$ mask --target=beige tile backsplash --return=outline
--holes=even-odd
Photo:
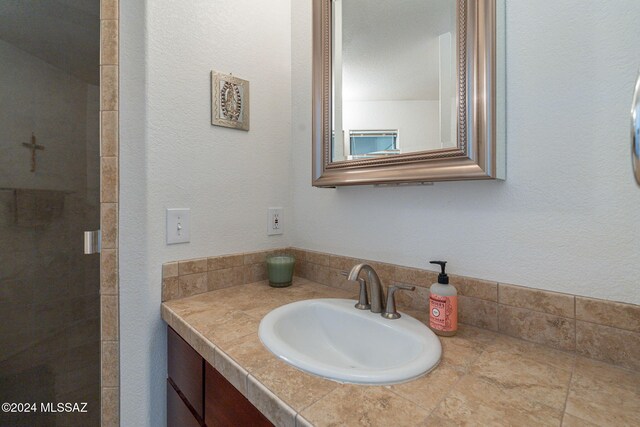
[[[578,353],[587,357],[640,371],[640,306],[595,299],[454,275],[450,275],[450,283],[457,287],[459,295],[459,318],[460,322],[561,350]],[[394,283],[405,283],[417,286],[416,292],[400,292],[396,294],[398,307],[426,312],[428,307],[429,286],[437,279],[437,272],[294,248],[286,248],[171,262],[163,264],[162,300],[166,301],[232,286],[256,282],[267,279],[265,260],[269,253],[288,252],[296,257],[295,275],[316,282],[356,293],[358,287],[340,274],[358,263],[367,262],[375,268],[385,287]]]

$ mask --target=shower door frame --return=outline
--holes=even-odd
[[[118,253],[119,193],[119,6],[119,0],[100,0],[100,224],[102,235],[102,247],[100,257],[100,286],[101,360],[101,427],[120,426],[119,296]]]

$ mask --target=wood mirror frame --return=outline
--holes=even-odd
[[[332,0],[313,0],[313,79],[312,146],[313,160],[312,185],[318,187],[332,187],[350,185],[393,184],[423,182],[488,179],[505,179],[505,91],[504,0],[457,0],[457,68],[458,72],[457,99],[457,147],[395,155],[391,157],[331,162],[332,54]]]

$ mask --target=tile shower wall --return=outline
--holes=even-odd
[[[640,306],[540,290],[450,274],[450,283],[457,288],[459,296],[459,318],[460,322],[561,350],[578,353],[584,356],[639,371],[640,363],[635,355],[640,354]],[[402,283],[416,286],[415,292],[400,292],[396,294],[399,308],[428,311],[429,286],[437,280],[437,272],[294,248],[288,248],[167,263],[163,265],[162,301],[166,301],[226,287],[266,280],[265,258],[268,253],[287,252],[296,256],[295,275],[326,285],[356,292],[356,286],[341,274],[360,262],[366,262],[375,268],[385,288],[394,283]]]
[[[120,96],[119,75],[119,0],[101,0],[100,7],[100,172],[101,179],[100,194],[100,202],[102,242],[100,283],[101,349],[101,427],[115,427],[120,425],[120,378],[119,263],[118,259],[119,211],[119,103]]]

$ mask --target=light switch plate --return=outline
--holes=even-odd
[[[186,243],[190,241],[190,209],[186,208],[168,208],[166,211],[166,238],[167,244],[171,244]]]
[[[277,208],[268,208],[268,220],[267,235],[278,235],[283,234],[283,208],[279,207]]]

